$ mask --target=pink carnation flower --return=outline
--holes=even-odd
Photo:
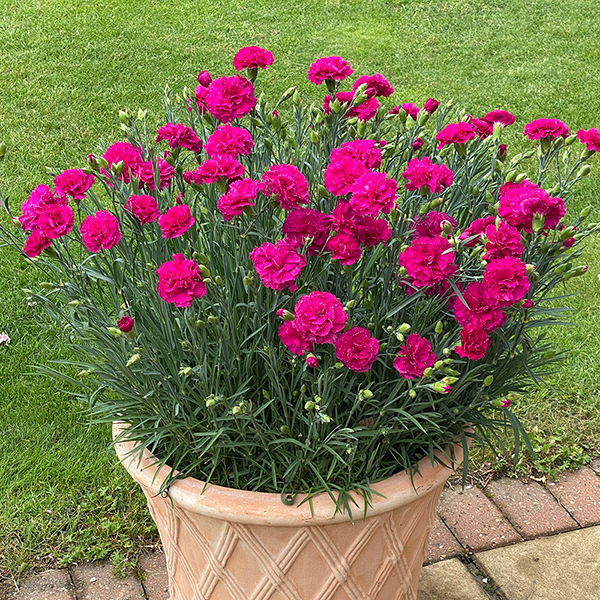
[[[361,255],[361,250],[358,242],[354,236],[344,233],[339,233],[328,239],[325,247],[332,252],[332,259],[339,260],[342,265],[352,265],[360,259]]]
[[[18,219],[20,225],[24,231],[32,231],[36,229],[37,225],[37,221],[41,213],[51,206],[58,205],[62,206],[68,203],[67,197],[59,190],[51,191],[47,185],[38,185],[31,193],[28,198],[21,206],[22,213]]]
[[[359,86],[364,83],[366,86],[364,93],[368,98],[375,97],[388,97],[392,95],[395,89],[390,84],[385,77],[380,74],[375,74],[370,76],[364,75],[359,77],[353,84],[353,92],[355,93]]]
[[[43,250],[51,245],[51,239],[43,235],[40,230],[35,229],[27,238],[23,250],[26,255],[30,258],[33,258],[39,256]]]
[[[377,146],[375,140],[368,140],[356,139],[341,144],[338,148],[334,148],[330,155],[330,162],[339,162],[346,158],[351,158],[360,162],[368,169],[376,169],[380,167],[382,160],[381,150]]]
[[[117,321],[117,325],[120,331],[124,333],[128,333],[132,331],[134,327],[134,321],[129,315],[125,315]]]
[[[463,121],[449,124],[436,135],[436,139],[441,143],[436,147],[440,149],[449,144],[463,144],[474,138],[476,134],[475,129],[471,124]]]
[[[498,215],[510,224],[516,227],[521,231],[532,232],[533,217],[544,218],[543,230],[554,229],[566,212],[564,201],[559,197],[554,198],[538,186],[527,180],[520,183],[506,183],[500,189]]]
[[[315,291],[307,295],[301,297],[295,305],[295,320],[298,331],[309,341],[317,343],[335,343],[338,335],[344,328],[348,317],[341,302],[332,293]]]
[[[433,238],[423,237],[417,238],[399,257],[399,264],[405,268],[408,274],[412,279],[412,283],[415,287],[420,288],[443,282],[458,270],[454,260],[454,255],[451,245],[447,239],[438,236]]]
[[[178,307],[186,307],[191,305],[194,298],[203,297],[207,291],[198,266],[193,260],[186,260],[183,254],[173,254],[173,260],[163,263],[155,272],[158,276],[159,280],[157,286],[157,291],[162,300],[169,303],[173,303]]]
[[[235,119],[247,115],[255,107],[257,100],[253,95],[254,91],[253,85],[246,78],[239,76],[221,77],[212,81],[208,89],[205,100],[207,108],[211,115],[215,117],[224,123],[229,123]]]
[[[328,165],[324,172],[324,184],[327,190],[335,196],[343,196],[349,194],[353,185],[367,170],[363,162],[351,157],[346,157],[336,160]]]
[[[433,98],[429,98],[425,103],[423,109],[426,113],[431,114],[435,112],[439,106],[439,102]]]
[[[456,352],[459,356],[474,360],[481,360],[490,346],[490,340],[488,336],[482,328],[474,324],[470,324],[461,330],[461,344],[455,348]]]
[[[261,68],[264,69],[268,66],[273,64],[274,60],[273,53],[258,46],[249,46],[240,49],[235,55],[233,61],[233,66],[238,72],[243,70],[244,68],[253,69]]]
[[[413,191],[427,186],[431,193],[440,193],[445,188],[451,185],[453,181],[453,172],[445,164],[439,165],[432,163],[427,156],[421,159],[415,158],[411,159],[407,165],[406,170],[402,173],[402,177],[407,180],[405,187],[408,191]]]
[[[336,80],[340,81],[351,75],[353,71],[348,62],[337,56],[321,58],[312,63],[308,71],[308,78],[310,82],[319,85],[324,81],[329,80]]]
[[[54,180],[55,191],[61,194],[66,194],[70,196],[75,200],[83,200],[86,196],[86,192],[90,189],[94,182],[94,176],[86,173],[80,169],[69,169],[56,176]]]
[[[258,183],[248,178],[232,182],[227,193],[219,198],[217,208],[222,214],[224,219],[227,221],[231,220],[234,216],[238,216],[243,213],[244,207],[254,205],[258,188]]]
[[[275,195],[277,201],[284,210],[292,210],[299,207],[299,205],[308,203],[310,199],[308,188],[308,182],[305,176],[294,165],[288,164],[281,164],[279,165],[271,165],[268,170],[264,173],[262,179],[265,190],[265,195]]]
[[[599,130],[595,128],[590,128],[592,129],[586,130],[581,129],[577,131],[577,137],[579,141],[583,144],[585,144],[588,151],[600,152],[600,134]]]
[[[412,119],[416,121],[420,110],[421,109],[412,103],[403,103],[401,106],[402,110],[404,110]]]
[[[386,220],[382,218],[378,219],[368,216],[364,216],[356,219],[353,225],[352,233],[359,243],[370,247],[386,241],[390,239],[392,235],[392,231],[390,226]]]
[[[397,185],[396,180],[387,177],[386,173],[378,172],[367,172],[356,180],[351,188],[352,194],[349,201],[351,206],[359,216],[363,216],[368,215],[376,217],[381,212],[389,214],[394,205],[396,199]]]
[[[71,208],[67,205],[49,205],[39,215],[37,219],[37,228],[42,235],[50,239],[57,239],[67,234],[72,230],[74,222],[74,214]]]
[[[94,216],[90,215],[84,218],[80,226],[80,231],[83,243],[89,251],[94,253],[98,252],[102,249],[109,249],[117,245],[120,240],[121,235],[117,218],[109,212],[104,210],[99,210]]]
[[[278,332],[280,339],[289,351],[298,356],[301,356],[313,350],[313,343],[306,340],[302,334],[297,330],[296,320],[293,321],[285,321],[279,328]]]
[[[252,250],[249,256],[264,286],[277,291],[283,291],[288,285],[291,292],[296,290],[295,280],[306,263],[306,258],[300,254],[294,245],[285,240],[279,240],[274,244],[266,242]]]
[[[509,112],[504,110],[494,110],[487,113],[483,118],[486,121],[492,124],[499,124],[503,127],[511,125],[515,122],[515,116]]]
[[[531,140],[535,140],[547,138],[567,137],[569,133],[569,130],[565,123],[556,119],[543,118],[543,119],[534,120],[525,126],[523,135],[528,137]]]
[[[377,339],[370,336],[369,330],[360,327],[354,327],[342,333],[335,342],[335,350],[337,359],[341,362],[349,369],[356,372],[364,372],[368,371],[377,358],[379,349],[379,343]]]
[[[202,146],[201,141],[196,134],[193,129],[182,124],[176,124],[168,123],[158,128],[157,133],[156,142],[163,140],[167,141],[171,149],[179,147],[188,149],[196,153],[200,153]]]
[[[125,142],[116,142],[110,146],[102,156],[108,162],[109,170],[112,165],[123,161],[124,165],[124,169],[122,174],[117,178],[128,184],[132,178],[137,178],[142,164],[141,150]],[[103,173],[108,174],[106,171],[102,170]]]
[[[483,260],[490,261],[499,258],[503,258],[507,256],[513,256],[519,258],[522,256],[524,249],[521,240],[521,236],[517,228],[501,220],[498,224],[491,224],[486,228],[485,233],[487,240],[485,247],[486,252],[482,257]]]
[[[426,368],[433,367],[437,359],[435,353],[432,352],[431,343],[426,339],[415,333],[407,337],[405,346],[400,347],[398,356],[394,359],[393,366],[399,373],[401,377],[409,380],[422,377]]]
[[[443,212],[431,211],[415,221],[415,229],[413,233],[413,237],[436,237],[441,235],[445,223],[449,223],[453,230],[456,226],[456,222],[454,218]]]
[[[231,181],[242,178],[244,174],[244,166],[236,160],[227,156],[217,156],[216,158],[207,160],[201,163],[198,168],[191,172],[184,172],[183,177],[186,182],[195,184],[195,185],[215,183],[221,179]]]
[[[282,232],[290,242],[303,246],[307,240],[311,240],[308,250],[309,254],[315,255],[322,251],[329,236],[332,224],[330,216],[313,209],[301,208],[291,211],[287,216],[282,227]]]
[[[195,89],[194,98],[198,109],[201,115],[208,112],[208,108],[206,100],[208,93],[208,85],[206,86],[199,84]],[[191,112],[191,105],[188,109],[189,112]],[[191,99],[187,102],[192,103]]]
[[[181,204],[169,208],[166,213],[160,216],[158,220],[162,231],[162,237],[166,239],[171,238],[180,237],[189,229],[193,226],[195,220],[191,213],[189,206],[185,204]]]
[[[208,88],[208,87],[212,81],[212,78],[209,72],[205,70],[203,70],[198,74],[197,79],[198,83],[203,86],[203,87]]]
[[[483,283],[486,288],[489,295],[496,304],[500,307],[510,306],[523,298],[529,289],[530,283],[526,274],[526,266],[520,259],[513,257],[507,257],[496,259],[489,262],[484,272],[483,279]]]
[[[157,219],[160,215],[158,208],[156,199],[147,195],[131,195],[128,199],[123,207],[127,210],[139,220],[142,225],[150,223]]]
[[[455,298],[453,307],[455,319],[459,325],[465,326],[473,324],[478,326],[488,333],[502,326],[507,318],[502,309],[497,306],[488,293],[486,287],[480,282],[472,282],[468,284],[463,292],[463,297],[467,305],[458,297]]]
[[[233,126],[229,124],[225,124],[220,126],[210,135],[205,144],[204,149],[207,154],[212,157],[225,156],[235,159],[241,154],[246,156],[250,154],[253,146],[253,141],[251,135],[246,129]]]
[[[158,167],[158,175],[159,189],[161,190],[169,186],[173,177],[175,174],[175,169],[165,161],[157,157],[155,164],[150,160],[143,162],[139,170],[139,174],[140,186],[145,186],[148,190],[156,190],[155,171]]]
[[[495,217],[491,216],[480,218],[474,221],[460,234],[459,239],[464,242],[464,245],[468,247],[474,247],[482,241],[482,235],[487,227],[495,223]]]
[[[487,138],[493,134],[493,124],[485,120],[476,118],[471,118],[470,123],[478,137],[483,140]]]
[[[380,105],[378,101],[373,97],[366,100],[358,106],[354,106],[347,111],[345,115],[346,118],[356,117],[360,121],[366,121],[376,116],[378,110]]]
[[[422,138],[418,137],[414,139],[411,146],[414,151],[419,150],[424,144],[424,142]]]

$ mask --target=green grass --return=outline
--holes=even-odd
[[[148,108],[155,123],[161,122],[161,95],[166,83],[179,92],[183,85],[194,86],[196,73],[204,68],[215,74],[231,74],[233,53],[242,45],[259,44],[273,51],[277,62],[259,77],[259,87],[272,97],[296,83],[304,96],[316,99],[321,93],[305,80],[308,66],[317,57],[340,54],[351,62],[356,74],[381,72],[395,85],[397,102],[411,101],[421,105],[429,95],[445,101],[451,97],[475,116],[499,107],[516,113],[518,121],[506,137],[515,145],[526,122],[545,116],[562,118],[573,130],[597,126],[600,121],[600,23],[597,19],[597,0],[572,0],[564,4],[552,0],[347,0],[307,0],[301,5],[275,0],[251,2],[174,0],[93,2],[85,0],[0,0],[0,134],[11,150],[2,167],[1,188],[17,207],[37,183],[51,183],[44,167],[80,167],[99,139],[119,139],[117,111],[121,108]],[[135,552],[156,535],[143,508],[143,497],[114,461],[106,429],[89,426],[80,406],[57,383],[28,375],[31,366],[67,355],[62,339],[40,327],[45,321],[37,306],[29,306],[21,289],[35,286],[36,277],[14,253],[0,251],[1,329],[12,337],[11,347],[0,347],[0,576],[24,572],[34,564],[82,559]],[[591,240],[587,256],[591,272],[568,287],[581,295],[569,301],[576,326],[553,333],[560,346],[572,353],[552,381],[556,390],[537,391],[519,401],[516,411],[541,439],[558,438],[549,454],[578,445],[591,454],[600,450],[599,408],[600,343],[596,335],[599,318],[598,282],[600,242]],[[600,220],[597,197],[600,190],[600,169],[597,164],[571,210],[593,204],[592,220]]]

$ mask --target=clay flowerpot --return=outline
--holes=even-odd
[[[367,517],[363,520],[363,499],[357,495],[353,523],[346,514],[335,514],[332,500],[324,493],[313,497],[313,515],[308,503],[298,506],[299,498],[290,506],[283,504],[279,494],[242,491],[204,483],[192,478],[176,480],[169,488],[167,498],[157,493],[168,471],[157,472],[152,455],[146,451],[140,461],[138,457],[123,457],[134,448],[132,441],[116,444],[116,451],[124,467],[141,486],[147,498],[150,511],[157,524],[165,551],[172,600],[415,600],[429,533],[434,521],[437,502],[451,470],[426,458],[418,463],[420,475],[415,475],[412,484],[409,474],[402,472],[371,486],[386,497],[373,496]],[[115,423],[113,433],[116,437],[127,425]],[[462,449],[456,446],[456,468],[462,459]]]

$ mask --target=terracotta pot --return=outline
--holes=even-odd
[[[326,493],[313,497],[313,515],[308,503],[298,507],[299,497],[292,506],[283,505],[278,494],[242,491],[204,483],[192,478],[177,480],[169,487],[168,497],[159,496],[158,490],[168,471],[166,467],[158,473],[153,456],[147,450],[140,461],[137,457],[123,458],[134,447],[132,442],[116,443],[116,451],[124,467],[141,486],[146,496],[151,514],[157,524],[165,551],[172,600],[415,600],[423,561],[438,499],[451,470],[426,458],[419,462],[420,475],[413,476],[414,487],[407,472],[403,472],[371,486],[386,497],[373,496],[367,519],[363,519],[363,499],[357,495],[354,524],[346,514],[334,514],[334,504]],[[455,446],[456,468],[462,459],[462,448]],[[115,437],[125,428],[125,424],[115,424],[112,431]]]

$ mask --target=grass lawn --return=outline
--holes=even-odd
[[[231,60],[238,47],[255,44],[271,49],[277,62],[259,77],[258,87],[273,97],[297,83],[304,98],[318,99],[323,92],[306,81],[307,66],[318,57],[339,54],[351,62],[356,75],[381,72],[394,84],[398,103],[410,101],[420,105],[430,96],[443,100],[452,98],[475,116],[500,107],[517,115],[517,124],[506,134],[509,144],[518,145],[523,125],[536,117],[562,118],[573,129],[597,127],[600,121],[600,25],[597,0],[380,0],[306,0],[300,4],[280,1],[176,0],[92,2],[88,0],[0,0],[0,135],[11,151],[2,166],[1,188],[17,207],[37,184],[52,182],[44,167],[68,168],[82,165],[98,140],[119,140],[118,109],[146,107],[158,126],[161,118],[161,95],[166,84],[178,92],[185,85],[193,88],[197,72],[207,68],[213,75],[232,74]],[[55,382],[28,375],[31,366],[68,355],[57,333],[45,330],[40,307],[30,306],[22,289],[36,287],[36,277],[16,254],[0,249],[0,330],[9,333],[13,343],[0,349],[0,578],[16,575],[35,565],[114,556],[118,562],[157,538],[143,505],[143,498],[111,454],[107,429],[89,426],[81,407]],[[581,294],[570,301],[577,326],[552,333],[561,347],[572,352],[554,379],[554,390],[534,391],[515,408],[540,443],[553,439],[553,446],[544,452],[546,469],[578,462],[582,453],[597,454],[600,449],[600,341],[596,333],[599,320],[600,240],[593,238],[587,252],[589,275],[572,281],[567,291]],[[593,204],[592,220],[599,221],[600,166],[593,161],[593,171],[570,210]]]

